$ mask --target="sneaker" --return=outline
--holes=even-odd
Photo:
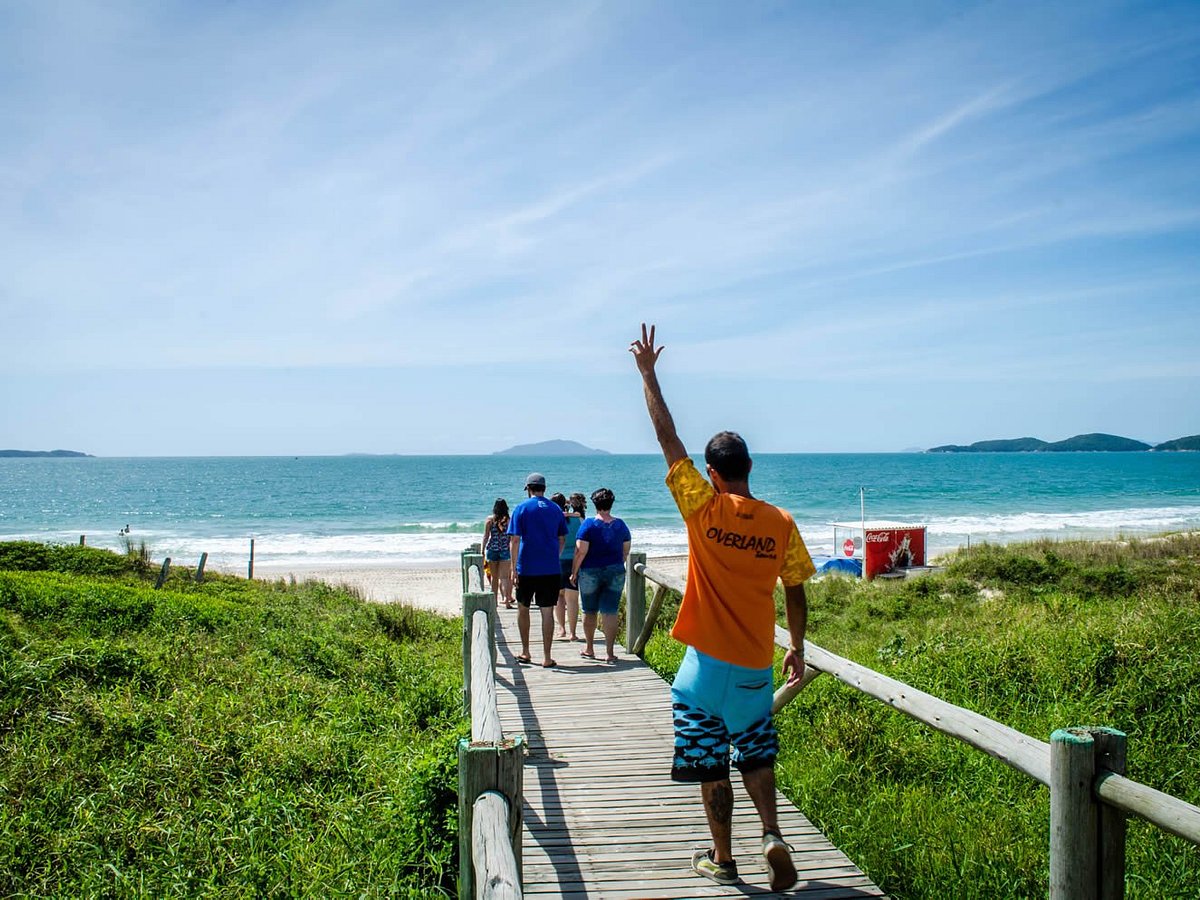
[[[763,837],[762,853],[765,861],[770,881],[770,890],[775,891],[787,891],[797,883],[797,873],[790,852],[792,848],[777,834],[770,832],[766,832]]]
[[[736,861],[731,861],[724,863],[714,862],[711,849],[702,849],[694,852],[692,859],[692,868],[694,872],[719,884],[728,885],[736,884],[739,880]]]

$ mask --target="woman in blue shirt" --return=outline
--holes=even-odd
[[[606,646],[606,662],[616,663],[615,648],[619,602],[625,578],[625,565],[630,549],[631,537],[629,529],[622,520],[611,515],[611,509],[615,499],[613,492],[607,488],[600,488],[590,496],[597,515],[583,522],[576,537],[575,551],[572,563],[571,583],[578,585],[584,616],[584,638],[586,645],[580,656],[595,660],[594,639],[598,615],[602,616],[602,625]]]

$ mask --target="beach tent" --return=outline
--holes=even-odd
[[[862,573],[862,565],[861,560],[854,558],[843,557],[834,557],[823,563],[818,569],[818,574],[843,573],[857,577],[861,577]]]

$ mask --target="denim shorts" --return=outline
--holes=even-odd
[[[580,594],[580,605],[585,613],[600,613],[608,615],[617,614],[625,577],[625,567],[622,562],[601,567],[580,569],[578,576],[578,587]]]
[[[731,763],[742,772],[773,766],[778,752],[778,739],[771,715],[773,697],[772,668],[750,669],[721,661],[688,647],[672,686],[675,747],[671,776],[673,780],[683,782],[708,782],[728,779]]]

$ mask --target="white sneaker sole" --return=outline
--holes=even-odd
[[[795,886],[798,879],[797,872],[788,849],[783,843],[775,843],[763,853],[769,875],[770,890],[778,892],[788,890]]]

